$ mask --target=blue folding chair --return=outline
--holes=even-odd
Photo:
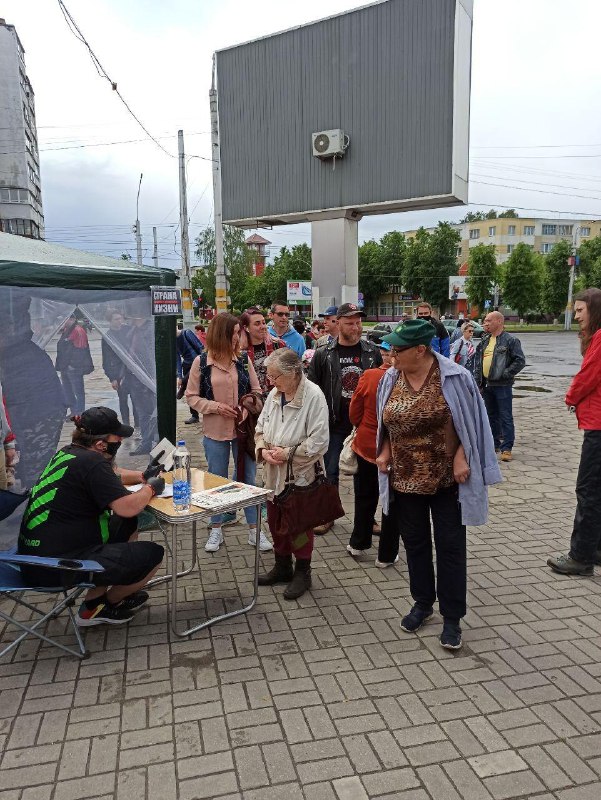
[[[0,658],[8,653],[29,635],[33,636],[68,653],[82,659],[89,657],[90,653],[86,649],[73,612],[73,607],[80,596],[95,585],[91,581],[93,573],[104,572],[104,567],[94,561],[20,555],[16,553],[16,547],[0,553],[0,598],[4,597],[17,604],[11,615],[0,608],[0,618],[22,631],[20,635],[0,651]],[[24,564],[33,565],[53,569],[86,572],[90,574],[87,582],[81,581],[67,588],[58,579],[56,587],[45,587],[33,586],[24,581],[20,568]],[[66,610],[77,640],[78,650],[67,646],[41,632],[47,622],[56,618]],[[0,490],[0,521],[9,517],[28,496]],[[23,600],[23,595],[28,592],[54,596],[54,603],[50,611],[44,611]],[[37,615],[39,619],[27,623],[14,617],[14,613],[20,608],[25,608]]]

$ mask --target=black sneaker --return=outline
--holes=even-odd
[[[547,564],[556,573],[567,575],[593,576],[594,572],[594,568],[593,564],[587,564],[577,561],[572,558],[568,555],[560,555],[556,557],[551,557],[547,560]]]
[[[195,416],[191,416],[183,422],[187,425],[194,424],[195,424],[199,422],[199,418]]]
[[[140,590],[125,598],[119,604],[118,608],[123,608],[131,612],[137,612],[149,601],[149,594],[142,590]]]
[[[458,650],[462,647],[462,643],[461,628],[459,623],[446,620],[443,623],[443,630],[440,639],[440,643],[445,649]]]
[[[133,617],[133,613],[120,605],[113,605],[106,601],[100,602],[95,608],[89,609],[84,601],[81,606],[76,617],[77,626],[84,627],[94,626],[103,624],[118,625],[125,624],[131,621]]]
[[[418,631],[426,621],[432,617],[433,613],[433,608],[423,609],[415,605],[407,615],[402,620],[400,624],[401,629],[407,632],[414,633]]]

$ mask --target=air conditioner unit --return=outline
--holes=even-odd
[[[350,143],[349,137],[340,129],[335,129],[312,133],[312,140],[313,156],[322,159],[329,159],[343,156]]]

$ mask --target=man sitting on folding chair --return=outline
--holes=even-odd
[[[73,419],[76,427],[72,435],[72,443],[58,451],[50,461],[33,488],[22,520],[18,544],[18,554],[59,558],[93,560],[105,568],[91,577],[96,588],[89,589],[76,617],[78,626],[127,624],[148,599],[148,593],[141,590],[157,570],[164,556],[164,548],[153,542],[137,540],[137,517],[154,495],[163,492],[165,482],[157,474],[161,468],[151,462],[144,472],[115,468],[114,459],[123,438],[132,436],[133,428],[122,424],[113,410],[106,407],[92,407]],[[56,570],[23,564],[20,569],[26,582],[37,587],[58,585]],[[87,573],[60,570],[64,585],[69,586],[87,579]],[[125,486],[139,483],[146,484],[135,492],[129,492]]]

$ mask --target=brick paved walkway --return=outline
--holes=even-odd
[[[547,554],[565,548],[574,507],[573,488],[581,438],[560,400],[567,378],[548,379],[551,394],[518,390],[516,461],[502,467],[507,482],[492,491],[490,524],[469,531],[469,612],[464,625],[465,647],[456,655],[439,648],[439,616],[415,637],[399,631],[399,617],[410,605],[405,562],[382,572],[372,564],[376,554],[357,562],[344,553],[351,525],[347,518],[316,545],[313,591],[298,602],[284,602],[281,587],[263,589],[255,612],[190,640],[172,641],[167,631],[164,589],[153,592],[153,603],[125,630],[91,630],[86,634],[93,656],[83,664],[31,643],[22,645],[9,663],[0,663],[0,740],[4,749],[0,769],[0,800],[167,800],[201,798],[260,800],[353,800],[388,798],[404,800],[505,800],[511,798],[600,800],[601,788],[601,579],[553,577],[544,564]],[[227,529],[227,551],[201,555],[201,577],[185,579],[185,618],[233,605],[248,594],[253,555],[241,526]],[[352,509],[347,484],[344,505]]]

